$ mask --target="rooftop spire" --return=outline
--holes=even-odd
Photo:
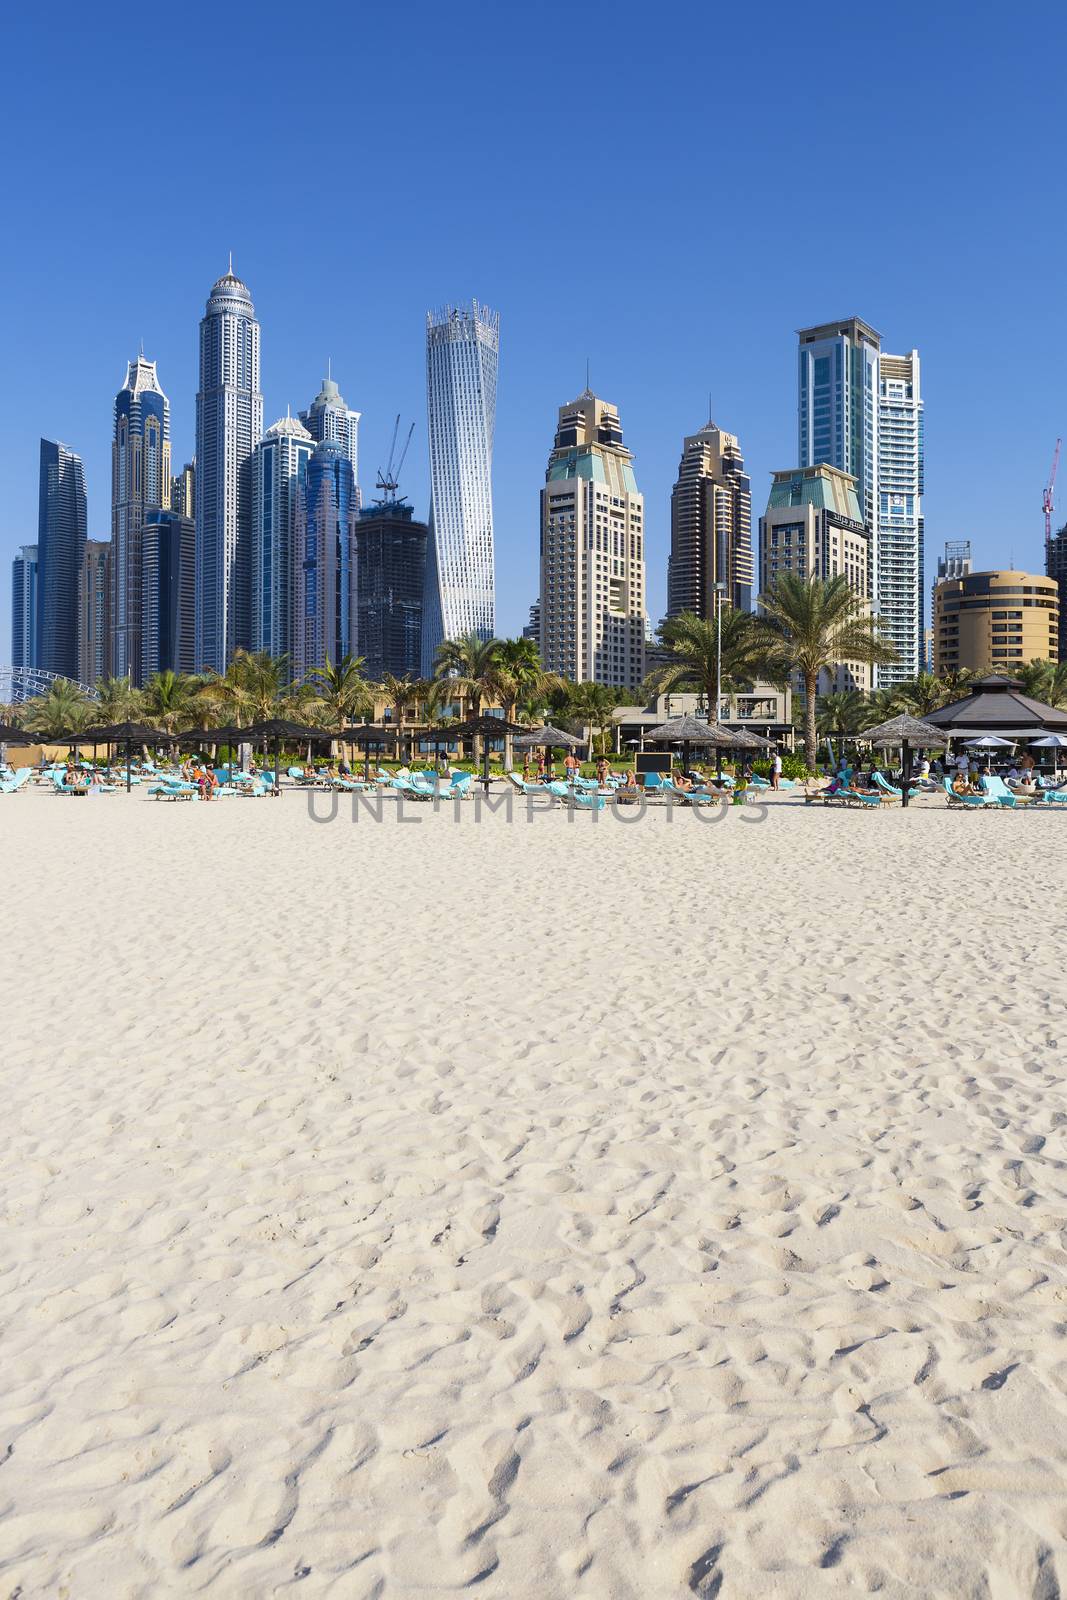
[[[232,276],[233,275],[232,254],[232,249],[230,249],[228,253],[228,274]]]

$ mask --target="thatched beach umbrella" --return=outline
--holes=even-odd
[[[370,748],[373,746],[377,753],[385,744],[398,742],[399,730],[395,725],[389,724],[374,725],[370,723],[354,726],[347,730],[353,743],[361,744],[364,751],[364,781],[369,781]]]
[[[126,783],[127,793],[131,788],[131,753],[133,744],[155,746],[168,740],[169,736],[157,728],[134,722],[128,721],[114,724],[87,728],[75,738],[81,743],[104,744],[121,744],[125,746],[126,762]]]
[[[513,740],[513,749],[524,751],[544,747],[546,764],[551,760],[551,752],[553,748],[575,749],[583,742],[575,736],[548,724],[527,730]]]
[[[329,741],[334,737],[329,730],[305,725],[281,718],[272,718],[255,723],[242,731],[243,737],[250,741],[261,740],[272,743],[274,754],[274,778],[273,793],[280,796],[279,748],[282,741],[306,743]]]
[[[683,715],[645,732],[645,742],[666,743],[681,743],[683,748],[682,765],[688,768],[690,748],[738,748],[742,747],[741,736],[717,722],[704,721],[692,715]]]
[[[457,724],[447,730],[450,736],[458,740],[472,740],[479,739],[483,741],[483,783],[487,794],[489,783],[489,744],[491,740],[503,740],[507,735],[524,734],[528,731],[524,726],[508,722],[503,718],[483,713],[478,716]]]
[[[903,714],[865,731],[862,738],[878,748],[900,746],[902,750],[902,806],[908,806],[911,777],[911,758],[912,748],[943,748],[947,742],[945,733],[929,723],[921,721],[907,714]]]

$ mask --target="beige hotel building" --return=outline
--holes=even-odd
[[[1001,672],[1036,659],[1059,660],[1059,592],[1055,579],[1014,570],[973,572],[940,580],[934,589],[934,672],[940,675],[957,671]]]

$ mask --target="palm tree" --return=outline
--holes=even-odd
[[[704,695],[710,718],[716,718],[718,695],[751,683],[762,671],[775,669],[769,660],[766,634],[753,614],[725,605],[721,613],[721,675],[720,670],[719,629],[716,621],[686,611],[659,624],[658,637],[672,658],[668,663],[653,670],[646,678],[644,691],[650,698],[683,691]]]
[[[348,743],[343,731],[355,717],[373,709],[373,696],[362,670],[366,659],[347,653],[335,666],[327,655],[324,667],[312,670],[309,677],[314,697],[311,704],[323,713],[331,730],[339,730],[343,743]]]
[[[863,726],[868,729],[889,720],[900,712],[901,708],[896,687],[884,687],[871,691],[866,698]]]
[[[1022,683],[1022,692],[1027,696],[1052,707],[1067,706],[1067,663],[1055,663],[1050,660],[1036,659],[1020,670],[1018,675]]]
[[[589,759],[593,759],[593,733],[600,733],[602,752],[605,744],[604,735],[613,725],[613,711],[623,701],[619,691],[601,683],[586,681],[573,686],[571,697],[571,713],[589,725]]]
[[[145,715],[172,735],[176,734],[184,723],[195,719],[201,696],[202,682],[194,676],[175,672],[169,668],[152,676],[143,692],[143,708]]]
[[[58,678],[51,683],[46,694],[35,698],[26,705],[23,722],[26,729],[47,738],[66,732],[78,732],[99,719],[96,705],[78,684],[64,678]]]
[[[816,726],[820,737],[835,737],[840,740],[856,736],[864,728],[869,701],[862,691],[853,689],[839,692],[830,692],[817,698],[816,713]]]
[[[469,716],[478,717],[486,700],[498,692],[497,679],[499,640],[495,638],[484,640],[476,633],[470,632],[452,640],[444,640],[436,652],[433,674],[438,686],[435,698],[438,704],[443,704],[445,695],[458,696],[467,701]],[[472,752],[476,765],[479,759],[481,740],[474,739]]]
[[[819,674],[841,662],[857,662],[872,665],[894,661],[895,651],[882,635],[877,619],[872,617],[843,574],[827,579],[787,572],[779,574],[768,591],[760,596],[760,605],[766,621],[762,628],[767,656],[779,651],[784,665],[799,675],[805,692],[804,721],[805,756],[809,769],[815,771],[817,746],[816,705]]]
[[[289,656],[272,656],[267,652],[250,652],[238,650],[221,678],[210,680],[205,686],[204,693],[212,702],[218,712],[231,719],[236,726],[244,726],[276,715],[290,692]]]
[[[895,709],[906,712],[920,720],[945,703],[945,685],[941,679],[926,671],[920,671],[916,676],[898,685],[895,690]]]
[[[966,697],[971,693],[977,675],[969,669],[956,669],[939,675],[944,695],[943,704],[948,704]]]
[[[133,687],[130,676],[121,677],[105,676],[96,683],[97,700],[96,709],[98,721],[104,725],[135,720],[142,710],[142,693]]]
[[[421,687],[420,682],[407,675],[399,678],[389,672],[382,675],[380,686],[395,713],[398,729],[403,730],[406,715],[408,711],[416,709]]]
[[[453,640],[446,640],[438,647],[434,665],[434,679],[468,702],[469,715],[476,717],[481,713],[483,702],[494,693],[496,686],[494,671],[497,665],[500,641],[494,637],[484,641],[477,633],[470,632]]]

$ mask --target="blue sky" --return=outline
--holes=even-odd
[[[670,492],[683,436],[706,421],[710,389],[716,422],[739,435],[753,483],[755,522],[773,469],[795,463],[795,328],[855,312],[879,328],[890,350],[920,349],[926,402],[928,569],[946,538],[971,537],[979,564],[1041,565],[1041,494],[1057,433],[1066,432],[1062,95],[1067,16],[1062,6],[808,4],[717,8],[703,3],[491,6],[415,2],[306,10],[270,3],[246,11],[217,4],[113,11],[61,3],[7,19],[0,75],[6,231],[0,265],[5,380],[0,388],[0,659],[10,648],[10,554],[36,537],[38,437],[61,438],[85,457],[91,536],[109,535],[111,402],[141,338],[170,398],[174,462],[193,453],[198,318],[229,251],[252,291],[261,325],[266,424],[315,395],[328,355],[347,402],[362,411],[361,479],[366,493],[385,459],[396,412],[417,423],[402,485],[424,515],[427,499],[423,326],[427,307],[475,296],[501,311],[501,366],[494,475],[499,631],[517,632],[537,591],[537,501],[558,407],[583,389],[587,356],[595,390],[618,405],[646,505],[649,614],[657,621],[664,606]]]

